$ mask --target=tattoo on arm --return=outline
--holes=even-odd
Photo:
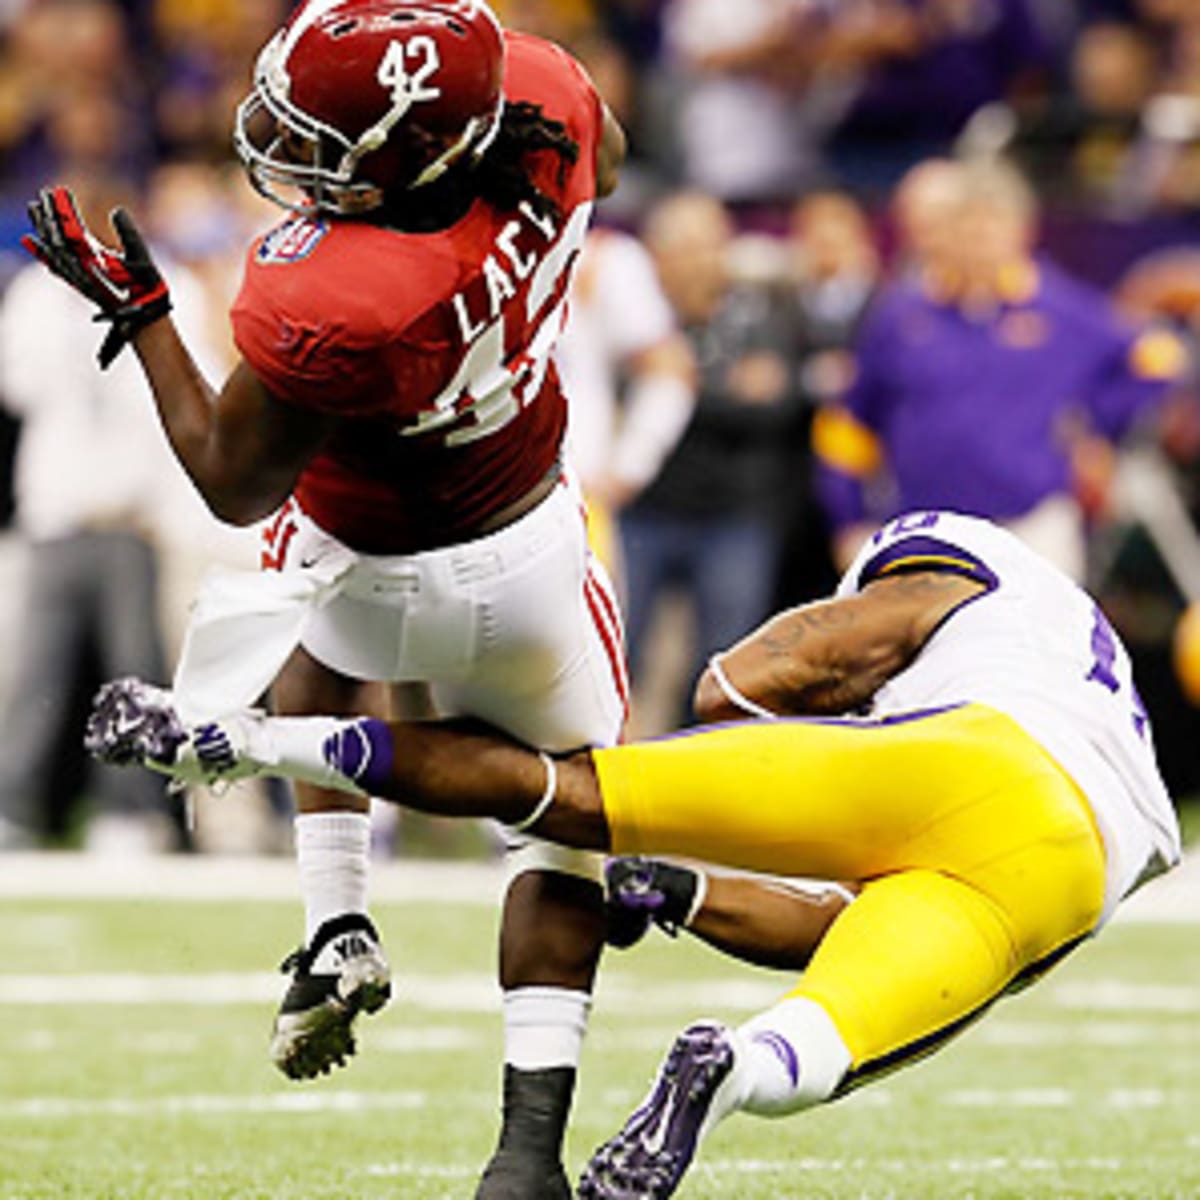
[[[858,596],[792,610],[764,628],[760,638],[765,680],[774,697],[787,697],[791,711],[824,714],[845,712],[863,705],[890,675],[907,664],[923,642],[932,621],[916,614],[940,614],[947,610],[947,601],[957,602],[979,585],[957,573],[915,571],[891,576],[870,585]]]
[[[763,646],[773,655],[788,655],[812,635],[846,630],[856,624],[856,616],[853,611],[838,607],[836,602],[832,604],[824,603],[808,608],[797,609],[763,632]]]

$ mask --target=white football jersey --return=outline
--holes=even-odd
[[[887,682],[874,697],[872,717],[968,702],[985,704],[1010,716],[1057,761],[1079,786],[1091,804],[1107,850],[1106,920],[1121,898],[1180,859],[1180,835],[1174,809],[1157,767],[1150,722],[1134,686],[1129,655],[1095,600],[1014,536],[986,520],[943,511],[909,513],[886,524],[864,544],[838,587],[840,597],[858,592],[873,580],[907,570],[934,567],[982,581],[988,589],[959,608],[942,623],[910,666]]]

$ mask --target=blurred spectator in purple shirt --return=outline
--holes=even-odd
[[[960,164],[948,158],[931,158],[918,163],[903,176],[892,197],[891,217],[897,244],[899,263],[902,270],[922,271],[946,258],[953,246],[952,216],[961,196]]]
[[[814,428],[814,446],[822,464],[821,487],[844,561],[858,543],[859,522],[913,509],[941,507],[984,516],[1005,524],[1078,579],[1084,571],[1084,504],[1103,488],[1110,447],[1159,401],[1186,367],[1186,352],[1172,333],[1128,325],[1118,317],[1107,297],[1032,254],[1036,201],[1021,175],[997,162],[961,166],[960,191],[935,258],[919,264],[913,275],[884,290],[867,316],[856,344],[857,374],[843,401],[822,411]],[[868,513],[863,485],[886,468],[893,490],[887,513]]]

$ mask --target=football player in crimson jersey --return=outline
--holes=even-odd
[[[35,230],[26,247],[97,305],[111,327],[100,354],[105,365],[130,342],[142,363],[175,452],[216,516],[241,525],[268,518],[260,575],[213,577],[201,592],[175,681],[176,704],[193,719],[214,718],[254,701],[270,684],[277,713],[351,712],[362,681],[428,685],[438,713],[480,716],[524,742],[556,752],[617,741],[627,707],[620,624],[610,587],[588,550],[580,500],[559,459],[566,409],[551,356],[593,201],[615,187],[624,137],[578,63],[552,43],[503,30],[480,0],[308,0],[260,54],[253,91],[239,110],[234,141],[255,187],[291,211],[251,249],[231,320],[242,360],[219,391],[203,380],[170,318],[169,293],[127,212],[113,213],[119,251],[84,228],[66,189],[46,189],[30,207]],[[505,1021],[504,1117],[499,1146],[478,1190],[485,1200],[569,1196],[559,1156],[603,933],[602,871],[597,858],[516,834],[499,944]],[[363,798],[300,783],[296,832],[307,931],[275,1027],[271,1056],[290,1077],[316,1076],[353,1053],[353,1018],[387,1002],[390,972],[367,912],[368,814]]]

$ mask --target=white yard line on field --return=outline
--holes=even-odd
[[[295,863],[288,857],[221,856],[147,856],[135,860],[73,853],[0,854],[0,899],[149,899],[188,901],[269,900],[299,902]],[[372,863],[370,888],[374,904],[429,902],[493,906],[503,894],[505,874],[501,862],[442,862],[418,860],[391,860]],[[1200,853],[1194,852],[1171,874],[1151,882],[1119,909],[1115,921],[1186,923],[1200,922]]]
[[[90,1098],[39,1096],[0,1100],[0,1119],[65,1120],[109,1116],[151,1118],[184,1114],[188,1115],[350,1113],[423,1109],[431,1098],[421,1090],[380,1091],[326,1090],[249,1094],[182,1094],[136,1098],[121,1096]],[[1155,1089],[1114,1089],[1103,1092],[1085,1092],[1064,1088],[985,1088],[948,1090],[939,1097],[939,1103],[948,1108],[999,1110],[1040,1110],[1049,1109],[1102,1110],[1159,1109],[1186,1102],[1183,1095]],[[869,1107],[886,1107],[883,1102]]]
[[[35,1006],[152,1005],[169,1004],[205,1007],[272,1004],[279,999],[281,977],[275,972],[153,973],[109,972],[31,974],[0,972],[0,1004]],[[602,978],[598,991],[599,1006],[615,1016],[635,1012],[640,1016],[687,1016],[700,1005],[715,1011],[757,1011],[777,1001],[781,985],[771,980],[708,978],[648,986],[635,976],[614,969]],[[1200,1010],[1200,987],[1107,979],[1095,979],[1076,983],[1050,984],[1044,988],[1055,1006],[1075,1012],[1107,1013],[1127,1010],[1144,1018],[1147,1014],[1188,1015]],[[487,973],[425,974],[402,972],[397,979],[397,1002],[414,1009],[444,1013],[493,1013],[499,1009],[500,993],[496,979]],[[1119,1040],[1108,1030],[1091,1036],[1097,1042]]]
[[[177,1004],[201,1006],[258,1005],[278,1001],[281,984],[278,973],[268,972],[171,973],[93,972],[85,973],[0,973],[0,1005],[68,1006]],[[397,1000],[408,1007],[439,1012],[492,1013],[500,1008],[500,991],[495,978],[488,974],[423,975],[404,971],[397,979]],[[695,1007],[696,983],[661,984],[649,991],[632,976],[612,973],[599,988],[600,1003],[616,1012],[686,1014]],[[705,980],[702,986],[705,1002],[719,1009],[754,1011],[778,999],[780,985],[767,982]]]
[[[801,1156],[781,1159],[737,1158],[700,1159],[694,1170],[697,1175],[764,1174],[801,1172],[825,1175],[857,1171],[865,1171],[901,1174],[916,1171],[934,1174],[939,1170],[955,1174],[990,1174],[1000,1172],[1024,1172],[1119,1171],[1124,1165],[1121,1159],[1108,1157],[1059,1158],[1049,1157],[1015,1157],[997,1156],[973,1158],[914,1159],[881,1157],[859,1158],[832,1158]]]
[[[0,899],[135,899],[148,898],[184,901],[274,900],[300,903],[295,862],[290,857],[149,855],[133,859],[75,853],[0,854]],[[371,870],[371,892],[374,903],[436,902],[494,906],[502,895],[505,871],[499,862],[439,862],[408,860],[373,862]]]
[[[75,1119],[94,1116],[155,1117],[178,1115],[222,1115],[236,1113],[270,1114],[275,1113],[291,1115],[312,1113],[417,1110],[425,1106],[429,1097],[422,1091],[371,1092],[321,1091],[241,1095],[186,1094],[140,1099],[117,1097],[94,1099],[71,1099],[60,1097],[36,1097],[0,1102],[0,1119]]]
[[[109,972],[31,974],[0,972],[0,1004],[43,1006],[144,1005],[172,1004],[201,1006],[254,1005],[278,1002],[282,982],[275,972],[155,973]],[[720,1010],[754,1011],[775,1002],[780,992],[779,983],[735,980],[662,984],[649,989],[634,976],[612,971],[598,989],[599,1002],[611,1011],[686,1015],[694,1009],[699,985],[706,1003]],[[401,971],[397,979],[397,1001],[409,1007],[436,1012],[493,1013],[500,1009],[500,990],[495,977],[483,972],[432,976]]]

